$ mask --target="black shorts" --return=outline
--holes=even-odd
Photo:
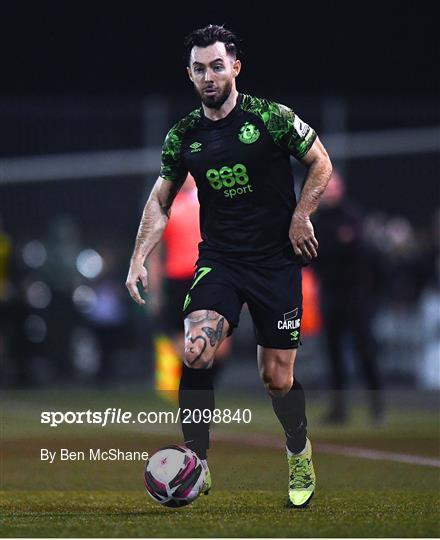
[[[161,312],[161,318],[162,328],[167,334],[171,335],[183,333],[184,329],[182,312],[182,308],[185,297],[194,279],[177,279],[165,278],[163,285],[163,300]]]
[[[197,263],[197,269],[191,286],[185,299],[183,311],[184,317],[196,310],[213,310],[224,316],[230,325],[229,336],[238,324],[243,303],[247,303],[253,322],[257,343],[266,348],[289,349],[297,348],[300,340],[300,328],[302,312],[301,266],[293,263],[276,268],[265,268],[246,264],[226,262],[200,258]]]

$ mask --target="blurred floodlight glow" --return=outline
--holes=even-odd
[[[103,268],[103,262],[102,258],[99,253],[92,249],[88,249],[81,251],[77,258],[76,263],[77,270],[85,277],[91,279],[96,278],[101,272]]]
[[[73,301],[75,305],[78,310],[84,313],[91,311],[95,307],[97,300],[97,296],[93,289],[85,285],[81,285],[74,290],[73,297]]]
[[[26,265],[32,268],[38,268],[42,266],[45,262],[47,257],[47,253],[46,249],[42,243],[38,240],[34,240],[27,243],[24,247],[22,253],[22,258]]]
[[[99,370],[100,364],[99,345],[93,333],[88,328],[82,327],[77,327],[72,331],[73,353],[73,357],[72,361],[75,368],[84,375],[95,375]]]
[[[34,308],[41,309],[45,309],[49,304],[52,298],[52,294],[50,289],[48,285],[41,281],[35,281],[29,285],[26,291],[26,295],[28,303]]]
[[[46,323],[42,317],[32,314],[26,318],[25,322],[24,327],[25,334],[29,340],[34,343],[39,343],[43,342],[47,334],[47,327]]]

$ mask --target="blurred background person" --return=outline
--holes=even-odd
[[[98,344],[99,352],[98,356],[99,360],[94,376],[95,382],[99,384],[107,384],[118,377],[120,370],[117,369],[117,356],[127,341],[127,330],[129,315],[129,308],[120,284],[120,267],[117,250],[109,244],[102,242],[97,251],[89,249],[82,251],[80,270],[84,273],[88,270],[88,280],[77,288],[74,294],[74,300],[88,300],[82,311],[84,321],[89,325]]]
[[[334,171],[322,199],[314,224],[319,244],[319,255],[314,264],[320,283],[320,296],[321,310],[324,323],[325,350],[329,364],[329,379],[332,391],[330,407],[323,420],[327,423],[341,423],[347,421],[347,338],[351,338],[353,354],[359,365],[360,374],[365,382],[368,392],[371,417],[375,423],[383,420],[384,412],[382,385],[377,363],[377,349],[372,330],[372,320],[377,303],[377,267],[373,251],[368,248],[362,234],[362,214],[345,195],[345,184],[338,171]]]
[[[69,214],[56,215],[50,222],[44,242],[47,250],[47,258],[42,266],[41,271],[42,280],[50,290],[50,300],[45,311],[47,326],[46,354],[59,382],[66,385],[73,381],[74,375],[72,352],[71,348],[72,330],[82,319],[75,309],[72,297],[75,287],[79,284],[80,276],[77,270],[77,259],[81,252],[82,246],[82,240],[80,226],[77,220]]]
[[[176,398],[179,385],[184,347],[184,332],[182,311],[185,298],[194,279],[195,263],[198,257],[198,245],[201,240],[199,224],[199,205],[196,185],[192,176],[188,175],[173,204],[171,216],[161,241],[149,258],[149,291],[148,300],[152,316],[154,317],[156,330],[155,345],[156,362],[155,371],[156,391],[169,391]],[[213,380],[217,380],[223,364],[223,359],[230,351],[230,337],[220,345],[212,370]]]

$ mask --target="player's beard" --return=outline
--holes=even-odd
[[[232,81],[227,81],[222,91],[218,94],[211,96],[204,95],[202,90],[196,89],[202,102],[206,107],[214,109],[220,109],[225,102],[228,98],[232,90]]]

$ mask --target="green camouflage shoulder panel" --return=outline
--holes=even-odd
[[[201,117],[201,109],[199,108],[190,113],[171,128],[166,136],[162,150],[162,159],[160,172],[160,176],[165,179],[171,181],[182,181],[188,172],[181,160],[181,146],[183,138],[186,132],[190,130]]]
[[[289,108],[283,105],[268,100],[247,95],[243,95],[242,99],[241,108],[245,111],[255,114],[263,121],[274,141],[277,145],[298,159],[302,158],[308,152],[316,138],[316,134],[314,130],[304,122]]]

